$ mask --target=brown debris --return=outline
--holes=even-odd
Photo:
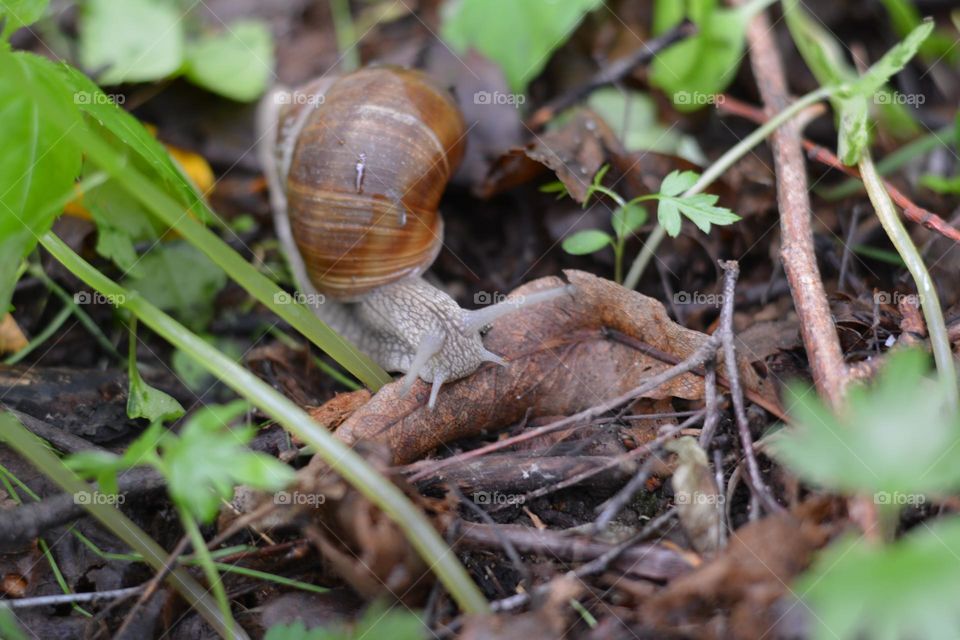
[[[605,337],[605,329],[618,331],[645,345],[680,361],[695,352],[709,337],[671,322],[661,302],[589,274],[573,270],[565,272],[576,292],[496,322],[486,338],[487,348],[509,359],[508,367],[486,366],[470,377],[445,385],[432,412],[425,406],[430,386],[418,380],[409,394],[403,395],[399,383],[387,384],[364,406],[349,417],[335,434],[350,445],[365,439],[386,444],[392,453],[394,463],[410,462],[442,444],[520,421],[531,407],[536,415],[570,415],[631,390],[674,364]],[[696,400],[703,398],[703,379],[693,374],[683,374],[649,393],[645,397]],[[760,379],[748,364],[740,362],[739,368],[744,387],[776,407],[778,403],[770,386]],[[520,287],[513,296],[560,285],[559,278],[544,278]]]

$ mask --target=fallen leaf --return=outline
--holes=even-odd
[[[808,566],[814,552],[825,544],[831,536],[832,528],[828,523],[835,515],[836,502],[827,498],[816,498],[803,503],[791,511],[769,516],[741,527],[732,534],[728,546],[714,559],[694,570],[671,581],[664,590],[648,600],[643,606],[644,618],[655,626],[663,625],[665,630],[681,622],[686,629],[694,629],[697,624],[704,625],[721,610],[729,611],[733,628],[728,638],[759,638],[769,633],[778,621],[773,604],[789,593],[788,584]],[[771,637],[781,637],[774,632]]]
[[[705,452],[693,437],[685,436],[668,443],[665,448],[676,453],[678,458],[678,464],[671,479],[674,497],[680,521],[684,531],[696,550],[701,553],[714,553],[725,544],[725,534],[723,514],[724,495],[719,492],[713,473]]]
[[[683,327],[670,320],[661,302],[582,271],[565,271],[576,292],[524,310],[495,322],[485,339],[486,348],[507,358],[508,366],[488,365],[466,378],[444,385],[433,411],[425,407],[431,386],[419,380],[406,395],[398,382],[386,385],[365,405],[350,416],[335,433],[349,445],[365,439],[388,445],[395,463],[407,463],[446,443],[518,422],[530,411],[530,418],[548,415],[570,415],[629,391],[659,373],[695,352],[709,336]],[[701,400],[704,388],[702,378],[691,372],[670,380],[644,397]],[[741,361],[739,369],[743,387],[769,407],[779,406],[771,386],[759,378],[747,362]],[[561,279],[552,276],[529,283],[510,295],[518,296],[562,285]],[[611,329],[644,346],[642,350],[609,338]],[[658,352],[663,359],[649,355]]]
[[[0,322],[0,354],[7,353],[14,353],[24,348],[28,345],[28,341],[20,328],[11,314],[7,313]]]

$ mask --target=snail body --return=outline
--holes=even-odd
[[[421,72],[393,67],[371,67],[337,78],[321,78],[293,91],[279,87],[263,100],[258,117],[261,162],[267,178],[276,231],[298,285],[316,313],[336,331],[388,370],[405,372],[407,387],[418,377],[433,383],[429,403],[432,408],[442,383],[469,375],[484,362],[505,363],[483,347],[481,331],[494,319],[521,306],[559,295],[563,289],[470,311],[462,309],[450,296],[419,277],[434,261],[442,245],[443,223],[437,207],[445,187],[463,157],[466,133],[463,119],[451,96]]]

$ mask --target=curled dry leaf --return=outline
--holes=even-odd
[[[643,604],[643,617],[656,627],[671,628],[678,622],[688,625],[707,625],[720,609],[730,611],[732,628],[730,635],[725,637],[738,638],[781,637],[774,630],[778,616],[775,603],[789,594],[788,586],[808,565],[814,552],[828,542],[834,530],[830,524],[837,516],[837,508],[840,503],[827,498],[816,498],[799,505],[791,511],[773,515],[748,524],[733,532],[729,544],[717,557],[696,569],[671,581],[666,588]]]
[[[673,323],[659,301],[587,273],[571,270],[565,272],[575,290],[571,295],[529,308],[495,322],[485,340],[487,348],[509,360],[508,366],[488,365],[469,377],[444,385],[433,411],[425,407],[431,387],[419,380],[406,396],[398,383],[386,385],[336,431],[337,436],[350,445],[365,440],[387,444],[395,464],[411,462],[431,450],[452,441],[515,423],[532,410],[531,418],[548,415],[570,415],[627,392],[691,354],[705,342],[708,336]],[[649,393],[645,397],[700,400],[704,392],[703,378],[691,373],[676,377]],[[776,411],[778,404],[771,386],[760,379],[749,364],[740,362],[740,377],[749,397]],[[558,277],[537,280],[516,290],[512,295],[520,296],[562,284]],[[626,336],[629,340],[611,340],[610,330]]]
[[[422,606],[433,583],[433,574],[395,522],[367,498],[314,458],[310,468],[298,474],[299,485],[287,502],[297,514],[305,535],[318,549],[337,575],[345,580],[358,594],[369,599],[381,597],[400,600],[408,606]],[[418,505],[435,520],[438,530],[445,530],[451,519],[448,503],[421,496],[395,472],[391,472],[388,462],[389,453],[377,445],[363,445],[358,449],[368,462],[396,483],[412,502]]]
[[[712,553],[721,548],[725,542],[725,534],[723,514],[723,496],[719,491],[705,451],[701,448],[696,439],[689,436],[685,436],[667,444],[666,448],[677,454],[678,465],[672,476],[672,487],[680,521],[684,531],[696,550],[701,553]]]
[[[605,164],[609,164],[615,172],[623,176],[625,192],[631,196],[657,192],[662,179],[673,170],[697,169],[696,165],[679,157],[650,151],[628,152],[623,146],[617,134],[603,118],[589,108],[579,108],[561,127],[539,135],[523,147],[516,147],[505,152],[492,164],[486,179],[477,190],[479,196],[487,198],[533,180],[549,170],[553,171],[575,201],[583,202],[594,175]]]

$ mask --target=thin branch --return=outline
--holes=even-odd
[[[841,405],[847,381],[847,370],[816,260],[811,223],[811,211],[803,151],[800,141],[800,131],[797,122],[788,121],[776,130],[770,138],[776,170],[778,205],[781,217],[782,261],[801,326],[801,332],[816,387],[822,397],[835,407]],[[747,36],[752,69],[767,112],[773,114],[783,111],[789,104],[784,71],[775,36],[765,12],[759,12],[748,25]],[[742,0],[735,0],[734,4],[740,6],[746,3]]]
[[[960,243],[960,230],[953,227],[940,216],[916,204],[889,182],[884,180],[883,183],[891,198],[903,211],[904,217],[913,222],[921,225],[955,242]],[[860,171],[855,167],[844,165],[832,151],[805,138],[800,141],[811,159],[831,168],[838,170],[854,178],[862,179]],[[765,123],[769,119],[762,110],[725,95],[723,102],[718,102],[718,111],[745,118],[759,124]]]
[[[652,59],[660,52],[678,42],[695,34],[697,30],[696,24],[686,20],[661,35],[644,43],[629,54],[612,62],[601,69],[585,83],[577,86],[555,98],[535,111],[527,121],[526,126],[534,130],[541,128],[551,120],[560,112],[578,102],[600,87],[617,82],[622,79],[636,67]]]
[[[745,406],[743,392],[736,366],[733,325],[734,289],[739,270],[737,261],[721,261],[720,265],[725,272],[724,287],[724,300],[720,317],[720,327],[717,331],[722,337],[725,364],[730,385],[731,396],[733,403],[735,418],[744,455],[747,464],[749,483],[753,492],[769,511],[778,512],[784,510],[773,497],[763,480],[753,448],[753,441],[745,411]]]

